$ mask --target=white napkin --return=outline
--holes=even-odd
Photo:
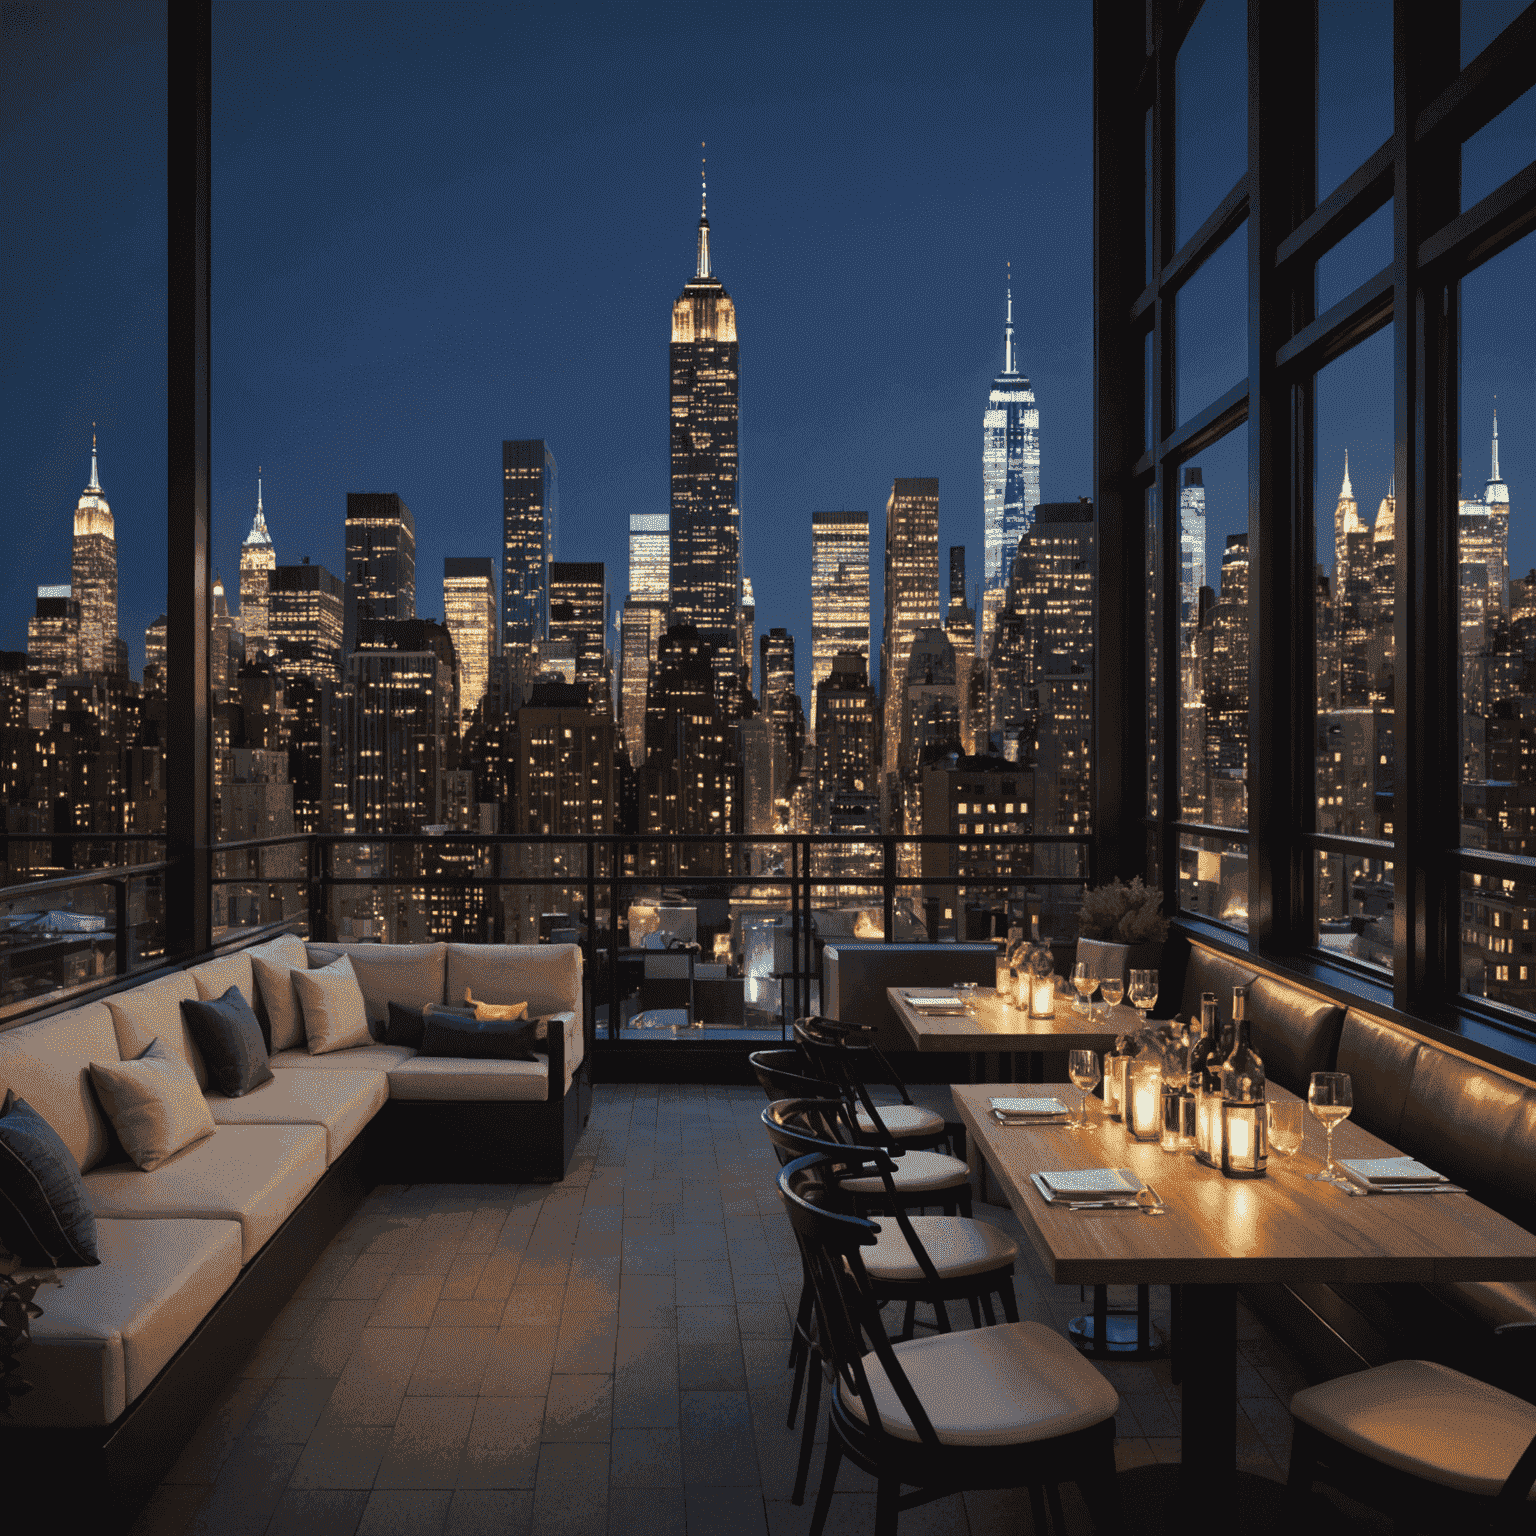
[[[910,1006],[919,1009],[925,1008],[946,1011],[962,1010],[963,1006],[960,996],[953,994],[914,996],[908,992],[906,999]]]
[[[1034,1118],[1066,1115],[1070,1111],[1057,1097],[1045,1098],[991,1098],[988,1105],[997,1115],[1012,1118]]]
[[[1448,1182],[1444,1176],[1409,1156],[1398,1156],[1387,1158],[1365,1159],[1340,1159],[1340,1165],[1359,1181],[1374,1185],[1383,1185]]]
[[[1045,1190],[1049,1200],[1071,1201],[1131,1197],[1142,1187],[1142,1182],[1131,1169],[1091,1168],[1087,1169],[1041,1172],[1033,1176]]]

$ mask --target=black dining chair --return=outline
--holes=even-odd
[[[847,1458],[877,1480],[875,1536],[895,1536],[900,1511],[967,1489],[1029,1487],[1037,1529],[1044,1530],[1046,1491],[1057,1514],[1060,1482],[1076,1482],[1100,1531],[1119,1532],[1123,1527],[1114,1462],[1114,1420],[1119,1396],[1101,1374],[1058,1335],[1036,1322],[1017,1322],[896,1342],[888,1339],[880,1314],[879,1290],[866,1264],[881,1238],[873,1223],[835,1210],[840,1169],[835,1156],[812,1154],[781,1168],[778,1186],[814,1289],[819,1347],[833,1375],[826,1458],[809,1536],[822,1536],[841,1462]]]
[[[795,1020],[793,1036],[815,1074],[835,1083],[849,1104],[861,1134],[892,1137],[913,1148],[941,1148],[952,1154],[963,1151],[963,1128],[958,1121],[950,1122],[942,1114],[915,1103],[904,1080],[882,1050],[874,1043],[870,1029],[817,1015]],[[875,1103],[871,1084],[889,1084],[899,1096],[898,1104]]]
[[[1291,1515],[1298,1521],[1306,1516],[1314,1483],[1324,1482],[1394,1516],[1399,1532],[1466,1530],[1530,1534],[1536,1527],[1536,1406],[1445,1365],[1419,1360],[1398,1360],[1303,1389],[1292,1399],[1293,1433],[1287,1487]]]

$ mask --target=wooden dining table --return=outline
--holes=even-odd
[[[1070,998],[1056,996],[1052,1018],[1031,1018],[1027,1011],[1001,999],[994,989],[977,989],[975,1012],[939,1013],[913,1006],[912,999],[957,995],[955,987],[888,987],[887,998],[919,1053],[967,1053],[980,1058],[989,1053],[1024,1054],[1030,1059],[1025,1081],[1039,1081],[1044,1053],[1088,1049],[1103,1052],[1113,1048],[1117,1036],[1138,1031],[1142,1022],[1137,1011],[1125,1005],[1095,1004],[1092,1015],[1076,1011]]]
[[[1011,1093],[1006,1083],[955,1086],[954,1103],[967,1128],[972,1165],[985,1158],[1052,1280],[1065,1284],[1163,1284],[1182,1287],[1182,1482],[1187,1494],[1221,1497],[1237,1478],[1237,1287],[1246,1284],[1298,1282],[1411,1282],[1536,1279],[1536,1236],[1463,1193],[1410,1193],[1358,1195],[1307,1177],[1323,1165],[1324,1131],[1308,1114],[1303,1148],[1288,1160],[1271,1155],[1266,1177],[1238,1181],[1197,1163],[1189,1153],[1163,1153],[1156,1142],[1137,1143],[1091,1099],[1089,1129],[1076,1131],[1060,1123],[1005,1127],[992,1118],[988,1100]],[[1029,1178],[1032,1173],[1095,1167],[1129,1168],[1166,1202],[1167,1214],[1154,1216],[1137,1209],[1074,1211],[1045,1201]],[[1334,1157],[1392,1157],[1398,1150],[1347,1121],[1334,1130]],[[1063,1086],[1057,1095],[1074,1108],[1080,1100],[1076,1089]],[[1271,1098],[1294,1099],[1283,1088],[1270,1084]]]

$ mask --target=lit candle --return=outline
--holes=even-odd
[[[1231,1117],[1227,1130],[1227,1143],[1230,1160],[1235,1164],[1240,1163],[1246,1165],[1252,1156],[1252,1128],[1247,1118],[1241,1115]]]
[[[1104,1103],[1106,1115],[1114,1119],[1119,1119],[1121,1115],[1121,1105],[1124,1083],[1124,1074],[1127,1058],[1120,1056],[1114,1056],[1107,1062],[1104,1077]]]
[[[1053,1018],[1055,993],[1054,976],[1031,977],[1029,1011],[1032,1018]]]

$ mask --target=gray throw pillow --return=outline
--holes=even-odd
[[[106,1064],[90,1062],[91,1079],[124,1149],[139,1169],[152,1170],[185,1148],[213,1134],[217,1129],[199,1084],[189,1066],[155,1038],[136,1060]]]
[[[259,1021],[238,987],[231,985],[219,999],[181,1001],[181,1007],[189,1029],[207,1067],[212,1089],[230,1098],[240,1097],[273,1078]]]

